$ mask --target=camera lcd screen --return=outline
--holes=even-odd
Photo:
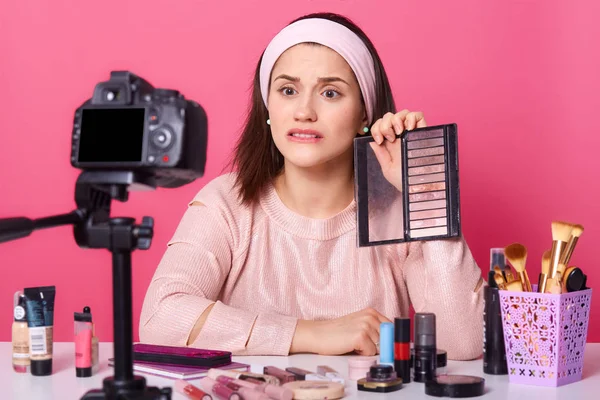
[[[127,109],[84,109],[82,115],[81,130],[78,157],[78,162],[141,162],[143,142],[145,114],[145,108],[131,108]]]

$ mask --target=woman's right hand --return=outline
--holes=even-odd
[[[384,322],[391,322],[390,320],[372,308],[368,308],[333,320],[321,321],[311,321],[299,320],[289,353],[300,353],[305,352],[326,355],[339,355],[354,352],[360,355],[369,356],[376,355],[378,351],[380,324]]]
[[[374,139],[370,144],[381,167],[384,177],[394,186],[400,191],[402,191],[402,170],[401,141],[396,139],[396,135],[400,135],[405,130],[426,127],[427,125],[422,112],[411,112],[405,109],[395,114],[389,112],[375,122],[371,128],[371,133]]]

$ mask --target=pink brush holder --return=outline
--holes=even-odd
[[[532,385],[557,387],[581,380],[582,376],[584,356],[590,313],[592,290],[587,289],[581,291],[565,293],[559,295],[533,292],[516,292],[499,290],[509,378],[509,382]]]

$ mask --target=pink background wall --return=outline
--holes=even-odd
[[[209,116],[209,154],[206,177],[180,189],[133,194],[127,204],[115,204],[113,215],[155,216],[156,228],[152,248],[134,253],[134,328],[136,340],[139,314],[146,288],[189,199],[209,180],[220,174],[238,134],[246,107],[251,75],[259,56],[271,37],[290,20],[305,13],[326,10],[344,13],[361,25],[372,38],[385,64],[400,108],[424,111],[429,125],[454,122],[459,125],[463,230],[481,268],[487,272],[490,248],[518,241],[529,247],[529,275],[537,280],[542,252],[551,247],[551,220],[560,219],[584,224],[585,230],[572,261],[587,271],[589,285],[600,290],[600,268],[596,251],[600,242],[600,167],[598,123],[600,82],[599,3],[595,1],[376,1],[191,1],[133,1],[73,2],[67,7],[60,1],[3,1],[0,6],[0,111],[2,118],[0,157],[0,217],[22,216],[39,217],[68,212],[74,208],[74,183],[79,172],[69,165],[72,111],[91,95],[95,83],[107,79],[112,69],[129,69],[159,87],[174,88],[203,105]],[[106,250],[82,250],[75,245],[70,226],[37,232],[27,238],[0,245],[0,300],[0,341],[10,340],[13,291],[28,286],[56,284],[55,340],[72,341],[73,313],[87,304],[92,308],[100,341],[112,341],[111,258]],[[589,341],[600,341],[600,296],[594,295]]]

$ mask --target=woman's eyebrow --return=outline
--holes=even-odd
[[[273,80],[273,82],[278,81],[276,80],[281,79],[288,80],[294,82],[299,82],[301,78],[297,77],[293,77],[289,75],[285,74],[281,74]]]
[[[346,85],[350,85],[346,81],[339,77],[333,76],[329,76],[331,77],[322,77],[318,78],[318,82],[323,83],[342,82],[346,84]],[[299,82],[301,78],[297,77],[294,77],[286,74],[282,74],[278,76],[272,81],[274,82],[279,79],[282,79],[294,82]]]
[[[322,77],[318,78],[318,81],[321,82],[329,83],[336,82],[340,82],[344,83],[349,86],[348,82],[339,77],[331,76],[333,77]]]

